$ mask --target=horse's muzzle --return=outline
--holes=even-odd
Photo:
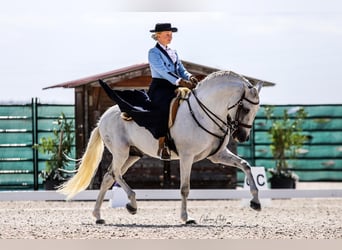
[[[249,137],[249,133],[243,129],[238,128],[232,135],[233,139],[238,142],[242,142],[249,141],[250,135]]]

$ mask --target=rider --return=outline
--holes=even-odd
[[[172,27],[170,23],[156,23],[155,29],[151,30],[153,39],[157,41],[157,45],[149,50],[148,57],[152,77],[152,81],[149,88],[148,93],[154,108],[159,110],[161,122],[159,127],[155,128],[153,132],[154,137],[159,139],[159,145],[158,154],[162,160],[170,160],[170,152],[165,142],[165,138],[168,130],[168,122],[169,106],[171,101],[175,96],[175,91],[178,86],[187,87],[191,89],[195,87],[198,82],[198,80],[186,70],[179,58],[177,52],[169,47],[168,46],[171,42],[173,32],[177,32],[177,28]]]

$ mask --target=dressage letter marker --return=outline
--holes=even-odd
[[[255,182],[258,189],[262,191],[263,190],[268,190],[267,179],[267,178],[264,167],[251,167],[252,174]],[[271,201],[270,199],[261,199],[261,205],[263,206],[270,205]],[[245,176],[244,183],[244,189],[250,189],[249,183],[246,177]],[[246,199],[242,199],[242,205],[245,206],[249,206],[249,201]]]

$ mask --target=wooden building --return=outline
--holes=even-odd
[[[91,131],[96,125],[100,117],[110,106],[114,105],[113,101],[108,97],[98,83],[98,79],[105,80],[113,89],[147,89],[151,81],[151,75],[148,63],[142,63],[87,77],[47,87],[44,89],[61,87],[75,89],[76,149],[77,158],[81,157],[86,147]],[[178,161],[172,161],[171,165],[167,166],[160,160],[147,157],[143,157],[126,173],[125,178],[128,183],[134,188],[163,188],[179,188],[179,178]],[[225,166],[216,166],[207,160],[194,164],[191,179],[192,188],[234,188],[236,185],[236,169]],[[219,69],[201,65],[190,62],[183,61],[185,68],[200,80]],[[92,185],[93,188],[98,188],[107,167],[111,160],[111,155],[105,151],[103,159]],[[260,80],[250,77],[244,76],[254,84]],[[264,81],[264,86],[272,86],[275,84]],[[235,144],[228,146],[234,151]]]

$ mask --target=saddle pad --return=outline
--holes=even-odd
[[[171,104],[170,102],[169,120],[169,121],[168,125],[170,129],[173,125],[176,118],[177,112],[180,105],[183,101],[185,98],[186,100],[191,92],[191,90],[189,89],[184,87],[180,87],[175,90],[176,94],[176,97],[172,99]]]

